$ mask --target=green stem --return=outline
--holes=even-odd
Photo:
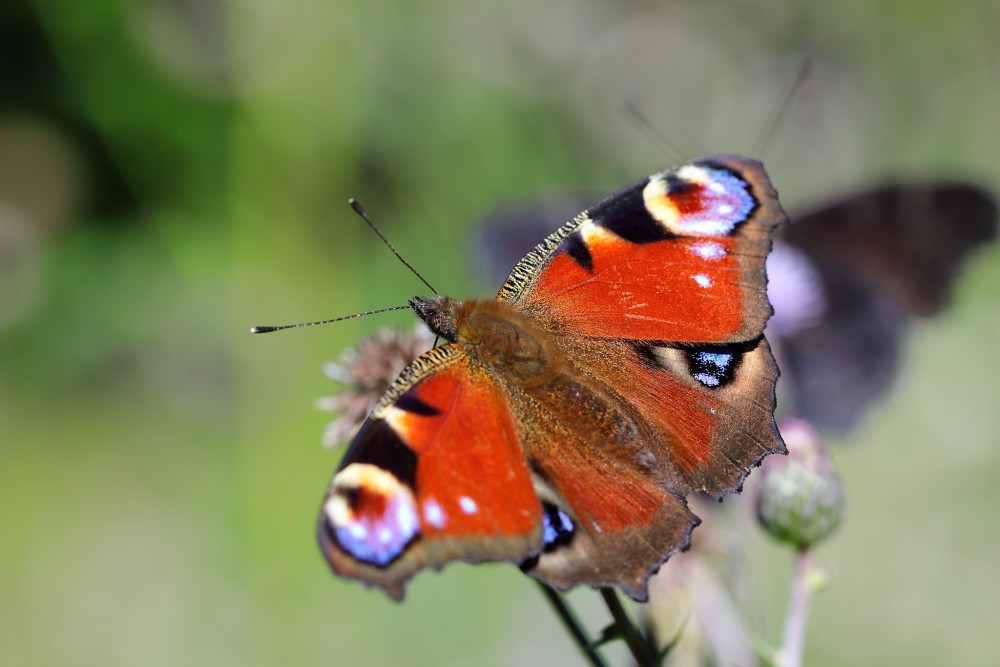
[[[810,549],[806,547],[796,551],[791,583],[791,587],[785,621],[783,643],[778,655],[778,664],[782,667],[800,667],[802,663],[810,600],[811,594],[809,582],[810,570]]]
[[[606,663],[593,647],[593,643],[588,636],[572,611],[558,592],[547,585],[537,582],[551,605],[585,657],[593,667],[607,667]]]
[[[656,658],[652,649],[646,639],[633,622],[622,605],[615,591],[610,588],[601,588],[600,592],[620,631],[622,636],[639,667],[653,667],[656,663]]]

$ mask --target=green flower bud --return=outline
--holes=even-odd
[[[780,430],[788,450],[788,456],[771,456],[763,463],[756,500],[756,511],[758,519],[765,530],[776,539],[804,549],[826,538],[840,523],[844,508],[844,496],[842,487],[831,462],[818,435],[809,423],[800,419],[790,418],[781,423]]]

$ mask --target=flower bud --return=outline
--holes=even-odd
[[[840,524],[844,507],[844,496],[842,487],[831,462],[817,433],[807,421],[791,417],[781,424],[780,430],[788,450],[788,456],[772,456],[766,459],[762,467],[756,499],[756,511],[758,519],[765,530],[776,539],[804,549],[826,538]]]

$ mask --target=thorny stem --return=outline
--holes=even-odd
[[[557,591],[538,581],[540,587],[551,605],[585,657],[593,667],[607,667],[606,663],[593,646],[593,642],[589,638],[573,612]]]
[[[613,588],[601,588],[600,592],[620,631],[622,636],[639,667],[650,667],[656,664],[656,658],[650,645],[641,632],[633,622],[622,605]]]
[[[796,552],[794,562],[790,593],[784,628],[783,644],[777,656],[778,667],[801,667],[803,658],[805,638],[811,594],[809,578],[810,574],[810,547],[803,547]]]

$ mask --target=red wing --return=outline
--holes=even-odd
[[[641,353],[641,363],[628,358],[622,362],[622,373],[630,378],[629,397],[639,412],[652,422],[664,438],[678,481],[671,485],[686,494],[698,491],[717,497],[739,490],[746,476],[766,455],[785,451],[773,418],[775,407],[775,383],[778,371],[766,339],[760,337],[750,342],[705,348],[646,347]]]
[[[619,406],[598,386],[581,378],[562,376],[552,381],[556,394],[533,396],[539,403],[527,402],[525,445],[544,512],[543,549],[521,566],[527,573],[562,591],[581,584],[597,587],[617,586],[639,602],[647,598],[647,578],[670,556],[688,547],[691,530],[698,522],[682,497],[665,486],[663,478],[648,468],[646,440],[621,424],[636,423],[624,417]],[[577,397],[579,404],[562,400],[567,393]]]
[[[561,375],[549,382],[547,392],[531,394],[535,402],[518,421],[531,423],[524,444],[543,504],[545,528],[542,552],[526,571],[552,586],[567,588],[582,583],[594,586],[617,585],[637,600],[645,600],[647,577],[670,555],[685,548],[697,519],[685,505],[684,497],[699,490],[717,497],[739,489],[750,470],[769,454],[784,451],[773,419],[776,367],[764,338],[745,343],[690,347],[669,347],[618,340],[576,339],[574,351],[588,373]]]
[[[555,331],[585,336],[660,341],[706,343],[741,342],[759,337],[771,312],[766,296],[765,258],[771,247],[771,231],[786,219],[762,166],[746,158],[722,156],[693,161],[663,172],[621,190],[559,229],[516,265],[497,297],[538,319]]]
[[[540,547],[543,512],[522,452],[506,396],[488,374],[473,365],[458,345],[451,344],[430,351],[411,365],[373,411],[354,441],[332,481],[320,515],[318,531],[321,547],[336,573],[380,586],[393,597],[401,599],[406,579],[422,567],[440,567],[450,561],[522,560]]]

